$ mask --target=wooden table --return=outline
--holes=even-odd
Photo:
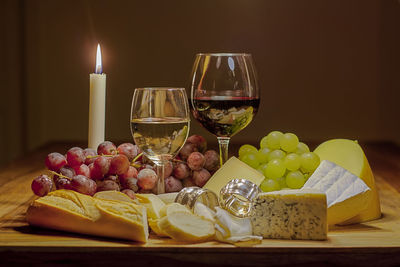
[[[280,265],[313,266],[349,265],[354,266],[400,266],[400,148],[386,144],[369,144],[364,147],[374,173],[379,190],[383,215],[381,219],[366,223],[330,229],[327,241],[306,241],[264,240],[262,244],[252,247],[241,248],[226,244],[211,242],[199,244],[180,244],[167,239],[152,238],[146,245],[124,241],[73,234],[30,227],[25,221],[25,211],[34,197],[30,189],[32,179],[45,171],[43,162],[46,154],[53,151],[64,152],[72,144],[56,145],[49,145],[0,170],[0,265],[55,265],[76,264],[101,265],[126,265],[145,266],[149,265],[192,266],[200,266],[206,264],[214,264],[218,266],[247,265],[280,266]]]

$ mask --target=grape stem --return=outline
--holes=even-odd
[[[59,177],[65,178],[69,180],[71,180],[73,179],[69,177],[61,174],[62,173],[58,173],[54,171],[49,170],[49,172],[53,174],[54,175],[61,176]]]
[[[112,157],[116,155],[112,155],[100,154],[102,155],[97,155],[89,156],[85,157],[88,159],[96,158],[101,156],[108,157]]]
[[[132,160],[130,165],[136,168],[140,168],[142,166],[139,164],[135,164],[135,163],[143,154],[143,152],[139,154]]]

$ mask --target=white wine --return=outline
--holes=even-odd
[[[164,117],[162,118],[147,118],[133,119],[131,122],[131,129],[133,133],[133,137],[136,144],[141,148],[148,158],[149,158],[153,161],[167,161],[176,156],[176,155],[185,142],[189,132],[189,120],[175,117]]]

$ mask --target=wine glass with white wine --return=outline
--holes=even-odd
[[[251,55],[243,53],[202,53],[196,55],[191,78],[191,100],[193,116],[202,126],[217,137],[220,150],[220,159],[221,165],[227,161],[228,157],[228,147],[230,138],[246,127],[252,120],[257,112],[260,101],[260,95],[258,87],[255,67]]]
[[[186,92],[184,88],[153,87],[155,88],[138,88],[134,91],[131,110],[131,131],[134,141],[148,158],[154,162],[157,168],[158,178],[156,189],[157,194],[165,193],[164,174],[164,167],[166,163],[176,156],[186,140],[189,132],[190,119],[188,103]]]

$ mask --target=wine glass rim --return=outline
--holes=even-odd
[[[251,54],[249,53],[228,53],[222,52],[224,53],[197,53],[196,56],[251,56]]]
[[[185,88],[179,87],[144,87],[140,88],[135,88],[135,90],[185,90]]]

